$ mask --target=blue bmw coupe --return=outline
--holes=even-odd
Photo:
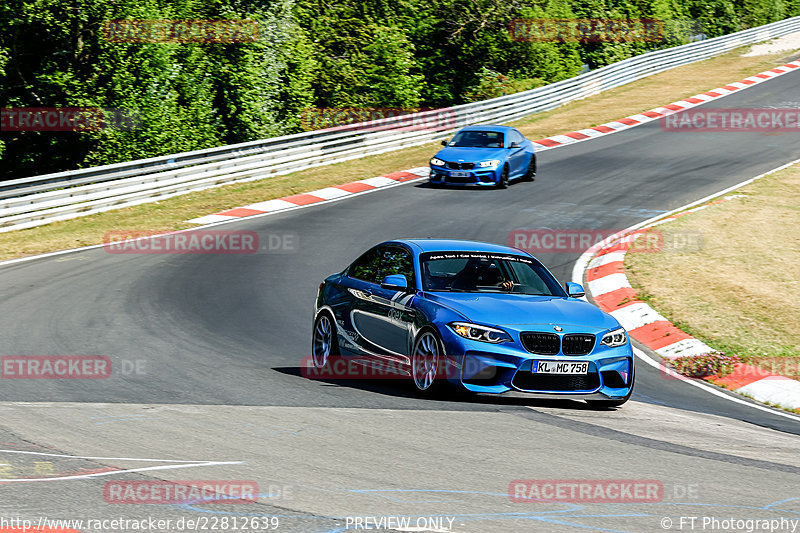
[[[458,131],[451,141],[441,141],[444,146],[430,161],[430,173],[429,182],[431,186],[450,185],[473,185],[506,188],[511,180],[517,178],[532,182],[536,174],[536,158],[532,142],[524,137],[517,129],[506,126],[485,125],[466,127]]]
[[[312,357],[315,368],[324,370],[334,358],[355,362],[357,367],[386,368],[411,378],[421,392],[447,382],[477,393],[527,392],[539,397],[583,399],[596,405],[617,406],[629,400],[634,384],[634,359],[628,335],[615,318],[579,298],[585,294],[580,284],[567,282],[563,289],[553,275],[536,259],[523,251],[499,245],[468,241],[431,239],[405,239],[384,242],[370,249],[341,272],[328,277],[320,284],[316,300],[312,339]]]

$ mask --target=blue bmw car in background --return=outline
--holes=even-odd
[[[312,357],[315,368],[324,369],[335,357],[373,368],[388,368],[412,379],[419,391],[428,391],[445,381],[476,393],[527,392],[539,397],[584,399],[597,405],[618,406],[629,400],[634,384],[634,359],[628,335],[615,318],[580,298],[585,293],[579,284],[567,282],[563,289],[553,275],[536,259],[523,251],[499,245],[468,241],[429,239],[405,239],[384,242],[371,248],[340,273],[329,276],[320,284],[316,300],[312,338]]]
[[[444,146],[430,161],[430,173],[429,182],[432,186],[447,185],[473,185],[506,188],[510,180],[518,178],[532,182],[536,174],[536,158],[532,142],[524,137],[516,128],[505,126],[484,125],[466,127],[458,131],[450,141],[441,141]]]

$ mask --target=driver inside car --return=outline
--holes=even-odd
[[[495,263],[483,258],[469,260],[463,269],[455,275],[451,288],[455,289],[470,290],[475,290],[480,286],[486,287],[490,286],[509,291],[514,288],[514,282],[510,280],[506,280]]]

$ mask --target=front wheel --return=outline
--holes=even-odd
[[[316,368],[321,369],[325,367],[332,356],[338,355],[338,346],[334,324],[330,315],[326,312],[322,312],[315,321],[312,342],[312,356],[313,362]]]
[[[499,180],[497,184],[497,189],[507,189],[509,182],[509,170],[507,166],[504,167]]]
[[[440,362],[443,356],[441,344],[436,334],[433,331],[427,330],[421,333],[414,344],[411,361],[413,381],[418,390],[422,392],[430,392],[434,387]]]
[[[622,406],[624,404],[629,400],[632,394],[634,386],[635,380],[635,366],[633,368],[630,379],[631,387],[627,395],[623,398],[615,400],[586,400],[587,404],[593,407],[598,408],[609,408]]]
[[[619,400],[586,400],[587,404],[593,407],[600,408],[607,408],[618,407],[624,404],[629,400],[629,396]]]

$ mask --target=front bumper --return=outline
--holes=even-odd
[[[499,178],[499,169],[484,169],[478,168],[470,170],[451,170],[444,167],[430,165],[429,183],[439,185],[448,185],[465,186],[469,185],[482,186],[495,186]],[[467,173],[467,176],[453,176],[453,172]]]
[[[444,326],[442,334],[446,356],[444,362],[447,380],[472,392],[500,394],[511,391],[523,392],[543,398],[600,399],[612,400],[626,398],[633,387],[634,359],[630,344],[610,349],[596,341],[593,349],[588,355],[578,356],[560,354],[554,355],[539,355],[528,352],[521,344],[518,332],[506,330],[512,335],[514,342],[494,344],[464,339]],[[533,361],[580,362],[589,362],[588,374],[544,374],[531,372]],[[524,328],[520,331],[530,331],[536,329]]]

